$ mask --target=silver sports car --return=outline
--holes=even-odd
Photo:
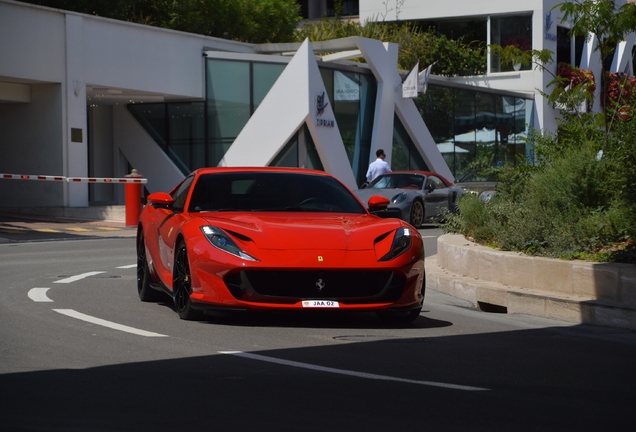
[[[365,204],[372,195],[380,195],[390,200],[390,204],[387,210],[376,214],[382,217],[392,217],[399,218],[418,228],[426,221],[441,220],[446,210],[455,214],[457,200],[465,191],[447,180],[442,176],[434,172],[424,171],[394,171],[380,176],[361,189],[355,191],[356,194]]]

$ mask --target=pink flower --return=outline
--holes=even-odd
[[[523,51],[527,51],[533,48],[530,40],[527,36],[519,35],[515,35],[504,40],[504,46],[513,46]]]

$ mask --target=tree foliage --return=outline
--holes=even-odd
[[[555,6],[563,13],[563,20],[571,21],[572,25],[570,32],[573,36],[584,36],[590,42],[593,34],[597,40],[593,50],[600,52],[602,72],[600,80],[602,99],[606,101],[609,88],[609,81],[607,77],[607,65],[616,51],[617,44],[623,40],[628,33],[636,31],[636,3],[627,3],[618,8],[614,0],[570,0]],[[603,104],[603,109],[607,110],[607,106]],[[604,126],[610,127],[607,121]]]
[[[297,25],[301,18],[298,5],[294,0],[94,0],[89,2],[81,0],[25,0],[25,2],[94,15],[216,37],[254,43],[277,42],[288,42],[292,39]]]
[[[301,41],[308,37],[311,42],[323,41],[353,36],[358,36],[399,44],[398,68],[402,70],[410,70],[418,59],[421,65],[428,65],[438,60],[433,71],[436,75],[459,76],[484,74],[486,70],[486,45],[478,42],[467,43],[461,38],[454,40],[449,39],[444,36],[437,37],[433,30],[422,30],[416,25],[409,23],[396,23],[374,22],[370,21],[363,24],[347,20],[331,19],[324,19],[314,23],[308,23],[296,32],[296,41]]]
[[[602,81],[603,112],[596,113],[588,111],[596,82],[590,71],[560,65],[547,87],[553,90],[542,94],[560,111],[557,132],[533,131],[535,162],[500,169],[496,198],[484,203],[474,196],[466,196],[459,201],[460,215],[449,217],[444,229],[473,237],[476,241],[505,249],[546,256],[636,263],[636,221],[633,216],[636,212],[636,118],[629,114],[636,111],[636,98],[633,91],[636,81],[621,74],[609,74],[603,66]],[[597,49],[603,58],[611,57],[619,41],[636,27],[636,5],[628,4],[617,10],[612,0],[573,0],[557,5],[567,20],[572,21],[572,34],[588,36],[589,32],[595,33],[598,39]],[[547,65],[551,63],[551,53],[517,50],[513,47],[494,47],[503,56],[521,57],[548,72]]]

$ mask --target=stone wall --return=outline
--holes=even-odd
[[[520,313],[575,322],[612,326],[636,330],[636,266],[631,264],[597,263],[582,261],[570,261],[528,256],[514,252],[505,252],[479,245],[459,235],[446,234],[438,238],[438,255],[427,259],[427,287],[471,301],[477,308],[485,304],[503,307],[509,313]]]

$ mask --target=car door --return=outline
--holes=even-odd
[[[172,271],[174,259],[174,251],[177,234],[185,216],[184,213],[185,203],[195,176],[191,175],[185,179],[177,189],[171,194],[174,200],[173,205],[169,208],[161,209],[161,212],[157,212],[157,217],[153,219],[153,226],[158,243],[159,259],[160,264],[163,271],[161,273],[164,284],[170,287],[172,286]]]
[[[442,180],[438,176],[432,175],[428,175],[424,188],[426,212],[425,214],[427,218],[437,218],[444,208],[448,208],[448,204],[450,195],[450,190]]]

